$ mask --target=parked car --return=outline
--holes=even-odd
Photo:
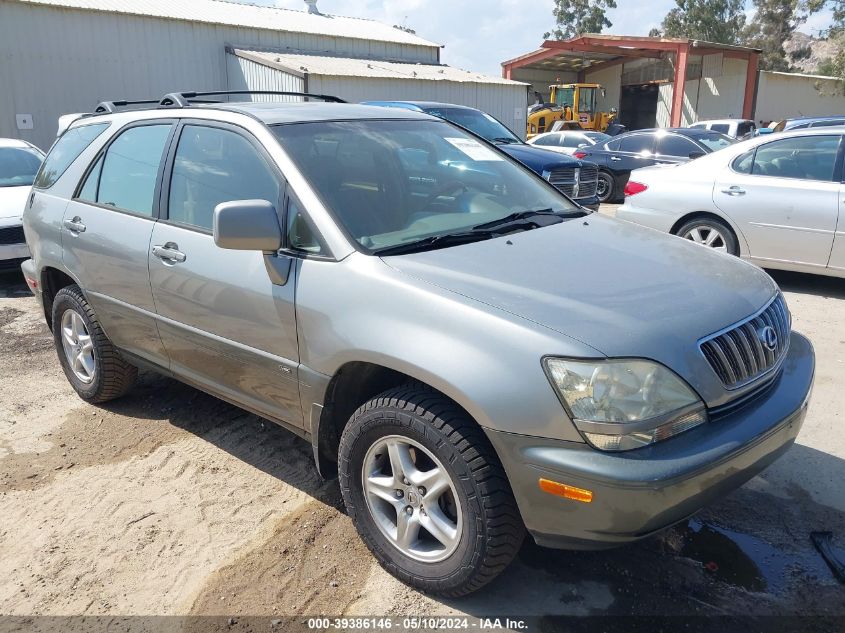
[[[34,179],[43,159],[44,155],[38,148],[24,141],[13,139],[0,139],[0,270],[18,270],[21,260],[30,256],[25,240],[22,225],[22,214]]]
[[[574,157],[596,163],[599,169],[597,194],[601,202],[614,202],[621,199],[631,170],[656,165],[674,165],[687,162],[735,143],[735,139],[716,132],[686,128],[666,128],[641,130],[622,134],[605,143],[575,150]]]
[[[528,141],[528,144],[564,154],[571,155],[578,149],[591,146],[611,140],[611,136],[600,132],[583,130],[581,131],[556,131],[540,134],[535,136]]]
[[[840,209],[844,130],[825,128],[758,137],[701,159],[669,170],[648,168],[633,172],[627,186],[625,204],[617,210],[617,217],[675,234],[706,246],[745,258],[763,267],[792,270],[845,277],[845,235],[840,231],[844,215]]]
[[[596,193],[598,182],[598,170],[593,164],[564,156],[544,148],[536,148],[524,142],[501,122],[483,111],[464,106],[431,102],[393,101],[373,101],[364,104],[420,111],[445,119],[462,127],[492,143],[507,154],[521,162],[550,182],[561,191],[579,204],[596,211],[600,203]]]
[[[800,117],[784,120],[777,123],[771,128],[774,132],[778,132],[809,128],[840,126],[845,125],[845,115],[831,115],[833,116],[811,117]]]
[[[97,404],[128,392],[140,366],[163,372],[275,422],[309,440],[322,475],[338,475],[346,509],[365,543],[386,570],[425,591],[454,596],[474,591],[503,571],[518,552],[526,529],[541,546],[601,549],[642,538],[679,521],[753,477],[790,447],[804,419],[814,371],[814,353],[807,339],[791,330],[789,311],[774,281],[760,269],[651,230],[585,211],[520,163],[445,120],[414,111],[338,103],[207,103],[208,93],[167,95],[164,107],[87,116],[71,124],[46,157],[23,218],[32,256],[21,268],[43,307],[64,373],[82,399]]]
[[[754,136],[757,129],[755,122],[747,119],[717,119],[715,120],[709,120],[699,121],[689,126],[690,129],[704,129],[718,132],[739,140],[745,140]]]

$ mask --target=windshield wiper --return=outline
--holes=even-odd
[[[541,217],[550,217],[555,219],[553,221],[533,222],[535,226],[545,226],[563,221],[563,213],[559,211],[554,211],[551,207],[546,209],[530,210],[516,212],[502,218],[492,221],[474,226],[472,230],[479,230],[483,231],[501,227],[524,220]]]
[[[404,254],[417,252],[461,244],[485,240],[500,235],[496,232],[472,229],[474,230],[468,231],[431,236],[410,242],[377,249],[372,253],[378,256],[384,256]]]
[[[509,137],[496,137],[491,139],[494,143],[501,144],[518,144],[522,142],[517,139]]]

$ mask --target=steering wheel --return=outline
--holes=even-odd
[[[468,190],[468,188],[463,182],[456,180],[450,180],[436,190],[427,197],[420,209],[425,209],[441,196],[452,192],[459,191],[464,192]]]

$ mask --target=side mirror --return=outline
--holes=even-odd
[[[213,230],[213,238],[216,245],[222,248],[236,250],[248,250],[268,252],[278,251],[282,244],[282,234],[275,206],[266,200],[237,200],[218,204],[214,209]]]
[[[705,152],[699,151],[694,151],[689,153],[688,157],[690,158],[688,159],[694,160],[702,157],[706,155]]]

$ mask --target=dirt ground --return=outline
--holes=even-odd
[[[18,274],[0,275],[0,614],[11,615],[376,615],[447,614],[544,616],[606,614],[748,615],[787,614],[845,615],[845,591],[811,545],[809,534],[815,530],[832,530],[841,555],[845,550],[845,281],[795,274],[776,274],[793,312],[795,328],[812,338],[819,358],[811,411],[795,447],[767,471],[687,523],[641,543],[615,550],[593,553],[543,550],[528,542],[509,571],[484,590],[465,599],[443,601],[414,592],[382,571],[363,547],[343,511],[336,482],[321,482],[312,464],[310,445],[272,424],[172,380],[146,372],[131,395],[102,407],[89,406],[77,398],[62,374],[44,319]]]

